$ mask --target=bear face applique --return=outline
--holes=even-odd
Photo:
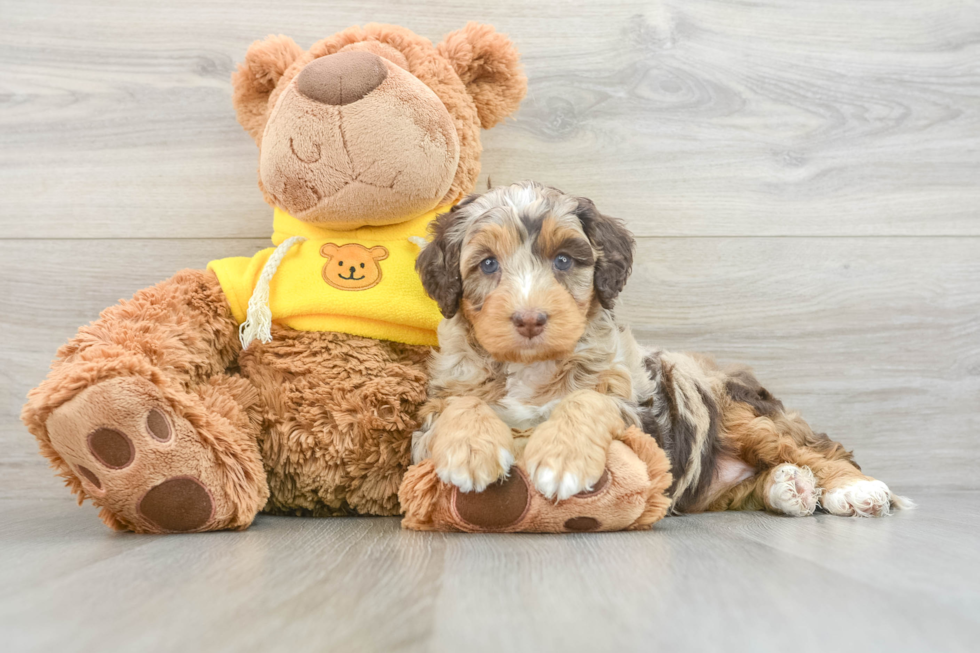
[[[327,284],[340,290],[365,290],[376,286],[382,280],[382,271],[380,261],[387,259],[390,253],[382,246],[366,247],[360,244],[352,243],[340,246],[333,243],[325,243],[320,250],[320,255],[328,259],[322,270],[322,277]]]

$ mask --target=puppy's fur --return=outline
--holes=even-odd
[[[533,482],[544,495],[561,500],[591,488],[603,474],[607,447],[629,425],[639,425],[656,440],[672,460],[674,512],[735,509],[762,509],[796,516],[811,515],[818,504],[838,515],[878,516],[912,504],[863,473],[843,446],[812,430],[795,412],[789,412],[744,368],[719,369],[708,357],[673,353],[638,346],[628,328],[617,325],[611,310],[631,271],[634,240],[622,223],[599,213],[593,203],[529,181],[470,197],[432,223],[433,239],[418,257],[417,268],[426,290],[446,316],[439,328],[440,350],[432,357],[429,401],[423,410],[424,423],[413,439],[413,460],[432,457],[441,478],[465,491],[479,491],[509,472],[516,451],[511,429],[532,430],[523,455]]]

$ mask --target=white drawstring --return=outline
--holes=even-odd
[[[271,255],[265,264],[248,303],[246,319],[240,326],[239,333],[243,349],[247,349],[252,342],[257,339],[264,343],[272,341],[271,332],[272,316],[269,304],[270,283],[283,258],[294,245],[307,240],[301,236],[294,236],[282,242]]]

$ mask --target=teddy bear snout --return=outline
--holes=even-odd
[[[380,85],[388,77],[388,71],[381,57],[367,51],[346,51],[318,58],[306,65],[297,77],[297,90],[307,97],[327,105],[338,106],[350,104],[361,99]]]

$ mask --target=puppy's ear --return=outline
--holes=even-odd
[[[267,118],[269,97],[288,67],[305,52],[290,38],[283,35],[271,35],[264,40],[253,42],[247,52],[244,60],[232,76],[233,102],[239,122],[258,144],[265,126]]]
[[[631,233],[620,220],[608,217],[599,213],[591,199],[579,198],[576,213],[589,240],[599,252],[594,269],[594,286],[601,305],[608,310],[612,308],[616,298],[623,288],[631,272],[635,242]]]
[[[471,202],[475,196],[471,196],[453,207],[449,212],[441,214],[428,226],[433,240],[423,248],[416,261],[416,268],[426,292],[438,305],[445,318],[452,318],[458,311],[463,292],[463,288],[460,267],[460,255],[463,235],[452,229],[462,217],[461,209]]]
[[[481,126],[485,129],[491,128],[507,116],[516,111],[527,90],[527,79],[521,70],[518,51],[509,38],[497,32],[489,25],[470,22],[461,29],[447,35],[442,43],[437,46],[437,51],[450,62],[476,104]]]

